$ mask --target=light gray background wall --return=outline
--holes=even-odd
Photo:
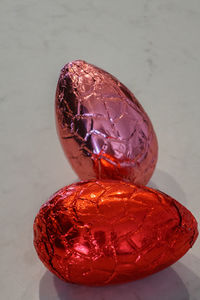
[[[81,300],[144,299],[163,300],[167,299],[174,300],[200,299],[200,240],[197,241],[193,249],[175,265],[155,275],[140,281],[118,286],[102,288],[88,288],[65,284],[46,271],[37,257],[32,245],[32,223],[41,204],[54,192],[63,186],[78,180],[64,156],[56,135],[54,120],[54,94],[60,68],[68,61],[80,58],[97,65],[112,73],[133,91],[151,118],[158,136],[159,146],[159,159],[156,171],[149,185],[159,188],[174,197],[189,208],[198,220],[200,205],[199,183],[200,169],[200,141],[199,137],[200,121],[200,0],[171,0],[167,1],[157,0],[126,0],[122,1],[112,0],[70,0],[0,0],[0,140],[1,200],[0,213],[0,298],[8,300],[47,300],[58,299]]]

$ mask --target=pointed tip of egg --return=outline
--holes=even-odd
[[[60,76],[66,76],[68,74],[78,74],[79,72],[79,70],[84,70],[89,64],[85,61],[80,59],[76,59],[78,60],[71,61],[67,63],[62,67],[60,72]]]

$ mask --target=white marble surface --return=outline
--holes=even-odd
[[[177,300],[200,299],[200,238],[196,243],[192,250],[182,259],[171,267],[146,279],[124,285],[102,288],[81,287],[65,284],[46,271],[37,257],[32,245],[32,222],[41,204],[57,189],[78,179],[64,157],[56,135],[54,120],[54,94],[59,71],[64,63],[79,58],[98,65],[114,74],[134,92],[151,118],[157,133],[160,149],[157,169],[150,183],[174,197],[189,208],[198,220],[200,207],[199,191],[200,163],[200,141],[199,137],[200,121],[200,40],[199,36],[200,26],[200,0],[123,0],[78,0],[0,0],[0,142],[1,146],[0,167],[1,172],[0,185],[1,189],[0,226],[0,300],[50,300],[54,299],[85,300],[119,300],[123,299],[144,300]]]

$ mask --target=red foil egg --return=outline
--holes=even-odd
[[[57,130],[63,149],[73,168],[82,180],[88,180],[93,178],[104,179],[122,179],[137,184],[147,184],[154,170],[157,161],[158,149],[157,140],[153,127],[149,118],[140,104],[132,93],[112,75],[97,67],[80,60],[66,64],[61,71],[57,86],[55,106],[56,116]]]
[[[75,283],[89,285],[104,285],[114,283],[120,283],[141,278],[161,270],[174,263],[186,253],[193,245],[198,234],[196,221],[191,212],[175,200],[159,191],[144,187],[139,187],[132,184],[118,181],[98,181],[82,182],[65,187],[53,195],[47,203],[42,206],[34,222],[34,245],[39,257],[48,269],[65,281]]]

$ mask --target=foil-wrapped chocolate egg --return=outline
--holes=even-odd
[[[39,257],[48,269],[65,281],[75,283],[89,285],[104,285],[114,283],[120,283],[141,278],[156,272],[174,263],[186,253],[193,245],[198,234],[196,221],[191,212],[175,200],[163,193],[146,187],[138,187],[132,184],[120,181],[98,181],[82,182],[65,187],[53,195],[47,203],[42,206],[34,222],[34,245]]]
[[[158,149],[157,140],[153,127],[149,118],[140,104],[132,93],[112,75],[97,67],[80,60],[66,64],[61,71],[57,86],[55,103],[57,130],[63,149],[73,168],[82,180],[88,180],[93,178],[104,179],[122,179],[137,184],[147,184],[154,170],[157,161]]]

